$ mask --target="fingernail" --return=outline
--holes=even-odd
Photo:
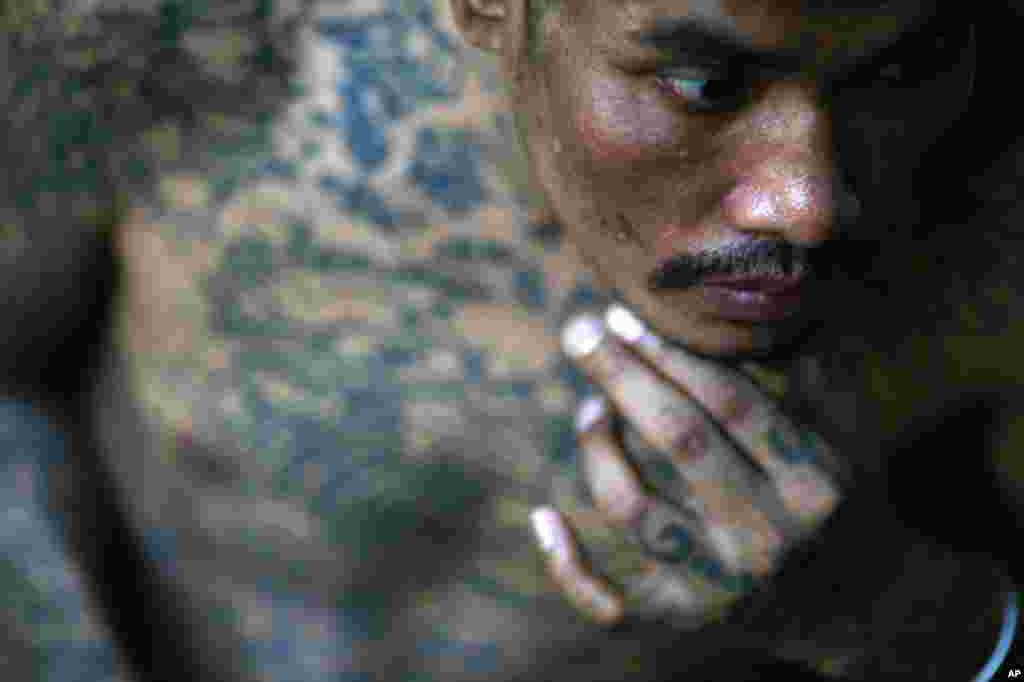
[[[619,304],[614,304],[607,309],[605,316],[605,321],[609,329],[624,341],[631,343],[636,342],[648,332],[644,323],[623,306]]]
[[[549,507],[539,507],[531,512],[530,517],[532,527],[535,535],[544,552],[557,555],[562,553],[560,548],[561,530],[557,513]]]
[[[575,428],[578,433],[585,433],[599,420],[607,413],[607,404],[605,400],[602,396],[591,396],[582,401],[577,411],[575,421]]]
[[[627,343],[641,345],[656,348],[660,343],[659,339],[649,331],[646,325],[630,311],[620,304],[612,304],[605,313],[605,320],[607,327],[618,337]]]
[[[583,357],[594,351],[601,342],[605,333],[604,327],[599,319],[591,315],[583,315],[573,320],[565,329],[562,335],[562,342],[563,348],[567,355],[576,358]]]

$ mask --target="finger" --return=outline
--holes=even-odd
[[[709,536],[729,544],[728,548],[719,548],[727,557],[736,552],[756,576],[769,572],[781,548],[782,538],[775,526],[761,509],[764,484],[756,479],[756,472],[722,435],[695,401],[652,369],[605,330],[600,321],[592,316],[582,316],[570,322],[563,336],[563,345],[566,351],[591,378],[602,387],[614,405],[636,428],[644,440],[667,455],[690,486],[690,493],[702,503]]]
[[[750,588],[749,578],[742,576],[713,580],[716,564],[689,554],[687,547],[678,543],[678,531],[670,531],[667,537],[656,538],[664,533],[647,533],[655,539],[649,542],[633,538],[628,545],[616,546],[610,556],[602,542],[604,533],[576,534],[566,514],[557,512],[554,519],[548,518],[549,510],[537,510],[531,516],[539,544],[550,549],[546,550],[548,571],[565,598],[584,616],[596,622],[610,625],[621,621],[627,611],[634,616],[668,618],[676,627],[693,630],[721,614]],[[602,557],[605,572],[615,583],[609,582],[588,563],[591,552]],[[581,537],[595,544],[581,545]],[[657,524],[648,524],[648,528],[662,527]]]
[[[651,555],[666,563],[684,568],[719,587],[734,583],[732,578],[743,573],[745,567],[737,547],[729,535],[705,524],[697,503],[681,508],[666,502],[646,489],[620,446],[611,426],[603,398],[592,398],[582,404],[577,422],[583,474],[595,506],[611,524],[627,531],[631,537]]]
[[[643,515],[652,502],[639,478],[625,458],[620,456],[614,438],[610,416],[605,400],[600,397],[592,397],[583,402],[578,410],[576,424],[583,474],[595,506],[610,521],[618,527],[629,527]]]
[[[815,434],[798,426],[781,412],[774,401],[767,397],[751,379],[738,370],[700,357],[675,346],[664,343],[627,309],[614,304],[607,311],[606,322],[609,329],[648,363],[691,395],[771,479],[787,512],[800,524],[812,527],[829,515],[839,501],[839,492],[828,472],[835,470],[835,459],[824,441]]]
[[[624,610],[622,596],[612,585],[591,570],[582,559],[571,531],[560,514],[556,510],[546,507],[540,507],[531,512],[531,522],[538,544],[546,556],[547,570],[569,602],[580,612],[593,621],[603,625],[613,625],[622,619]]]
[[[674,506],[698,528],[703,526],[704,512],[702,504],[668,458],[644,441],[632,427],[616,428],[607,401],[601,396],[593,396],[582,401],[577,411],[576,426],[579,457],[580,481],[590,504],[612,528],[635,530],[639,520],[654,501],[652,497],[663,499]],[[731,561],[734,555],[730,545],[719,548],[715,554],[723,554],[726,561]],[[576,519],[569,513],[570,522],[578,526]],[[589,544],[589,538],[582,538],[584,546]],[[635,531],[630,539],[636,541]]]

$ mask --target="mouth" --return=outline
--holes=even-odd
[[[748,322],[779,322],[795,316],[802,308],[807,287],[807,278],[801,275],[788,275],[749,275],[741,276],[711,275],[702,277],[695,288],[705,303],[717,317],[729,320]]]

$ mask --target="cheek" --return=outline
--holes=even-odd
[[[620,162],[642,160],[667,149],[674,141],[676,116],[655,93],[637,93],[631,90],[620,80],[604,77],[595,77],[581,97],[581,105],[577,111],[573,123],[581,148],[590,159],[595,161]]]

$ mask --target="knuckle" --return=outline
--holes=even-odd
[[[631,374],[635,367],[635,362],[626,350],[613,342],[606,342],[595,358],[595,368],[601,379],[610,382],[624,383],[622,380]],[[635,380],[640,378],[635,376]]]
[[[620,495],[599,497],[597,502],[600,509],[610,521],[623,526],[628,526],[637,523],[644,515],[650,505],[650,498],[637,488],[630,486],[622,486]]]
[[[841,495],[833,484],[825,478],[805,473],[801,473],[780,481],[780,491],[783,502],[788,512],[801,524],[811,526],[822,521],[832,513],[841,499]]]
[[[722,422],[723,426],[732,426],[740,424],[751,414],[755,402],[739,387],[732,385],[723,385],[709,392],[708,409]]]
[[[647,508],[650,501],[638,479],[626,463],[607,447],[601,448],[595,444],[584,452],[585,475],[594,504],[609,520],[621,524],[632,524]]]
[[[745,526],[733,530],[734,535],[733,540],[739,543],[739,551],[735,557],[741,565],[745,567],[753,577],[758,578],[769,576],[775,572],[787,546],[785,530],[771,523],[762,513],[751,510]]]
[[[578,570],[572,573],[563,574],[559,582],[562,593],[572,606],[579,612],[597,623],[604,625],[612,625],[623,617],[623,607],[620,599],[607,587],[599,580],[582,570]]]
[[[592,617],[599,625],[606,626],[611,626],[617,624],[624,619],[624,608],[621,600],[609,593],[600,589],[591,596],[590,602]]]
[[[753,552],[750,558],[749,567],[751,573],[755,578],[767,577],[775,572],[784,552],[784,544],[780,535],[771,535],[764,537],[760,537],[753,547]]]
[[[711,436],[708,423],[703,418],[697,415],[677,415],[671,421],[666,429],[665,443],[673,459],[686,463],[692,463],[702,458],[707,453]]]

